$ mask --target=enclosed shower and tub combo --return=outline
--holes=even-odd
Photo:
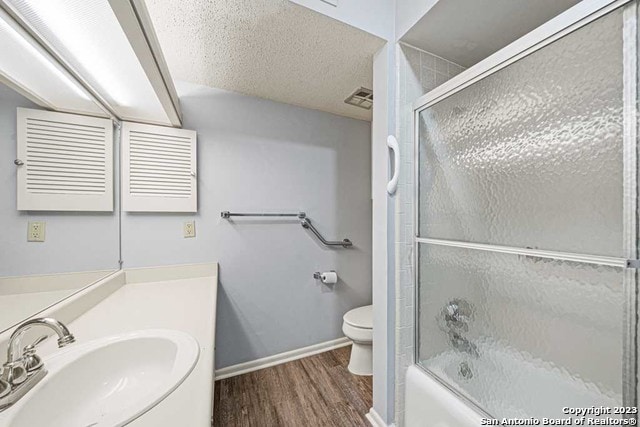
[[[416,318],[415,365],[406,373],[406,426],[476,426],[495,418],[534,420],[578,418],[575,408],[610,407],[610,413],[586,416],[613,425],[635,425],[636,415],[637,226],[638,156],[638,5],[636,1],[584,1],[420,98],[414,105],[415,151],[415,248]]]

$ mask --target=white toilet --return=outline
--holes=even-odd
[[[373,337],[372,333],[373,325],[373,320],[372,305],[352,309],[343,316],[343,325],[342,327],[343,333],[353,342],[348,370],[355,375],[372,376],[372,343]]]

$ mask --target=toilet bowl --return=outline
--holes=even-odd
[[[343,332],[352,342],[352,347],[348,370],[355,375],[359,375],[368,376],[372,375],[372,348],[373,334],[372,336],[373,322],[372,305],[352,309],[343,316],[343,324],[342,328]]]

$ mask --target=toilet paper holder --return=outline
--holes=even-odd
[[[313,274],[313,278],[317,280],[321,280],[321,277],[322,273],[320,272],[314,272]],[[328,272],[332,272],[335,273],[335,270],[331,270]]]

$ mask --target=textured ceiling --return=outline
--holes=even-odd
[[[385,43],[381,39],[286,0],[147,0],[146,3],[173,79],[186,81],[328,112],[359,119],[370,120],[372,112],[343,103],[344,99],[360,86],[372,88],[372,55]]]

